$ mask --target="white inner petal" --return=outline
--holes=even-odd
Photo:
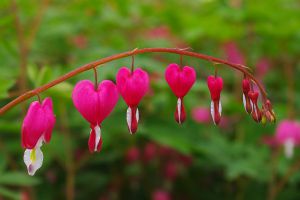
[[[295,147],[294,140],[290,138],[286,140],[284,144],[284,151],[287,158],[292,158],[294,151],[294,145]]]
[[[214,124],[216,124],[215,122],[214,111],[215,113],[214,103],[215,102],[211,101],[211,114]]]
[[[137,107],[136,109],[136,117],[137,123],[139,120],[139,111]]]
[[[42,166],[43,160],[43,154],[40,148],[41,147],[36,147],[33,149],[26,149],[24,153],[24,163],[26,164],[28,172],[29,175],[33,176],[38,169]]]
[[[97,147],[100,141],[101,137],[101,130],[98,124],[94,129],[95,133],[95,137],[96,135],[95,140],[95,144],[94,151],[97,151]]]
[[[222,108],[221,99],[219,102],[219,113],[221,117],[222,112]]]
[[[181,104],[182,102],[180,98],[178,98],[177,103],[177,109],[178,115],[179,123],[181,123]]]
[[[127,124],[129,128],[130,133],[132,134],[131,128],[131,124],[132,120],[131,121],[132,117],[132,109],[129,107],[128,107],[126,116]]]
[[[244,94],[243,95],[243,104],[246,111],[247,111],[246,104],[246,98]]]

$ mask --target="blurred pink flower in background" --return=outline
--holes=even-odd
[[[207,107],[196,107],[192,109],[192,118],[195,122],[200,123],[209,123],[211,122],[210,111]]]
[[[236,42],[232,41],[229,41],[225,43],[223,47],[225,55],[226,55],[228,61],[231,62],[245,65],[245,60],[244,56],[242,52],[239,48]]]
[[[157,147],[154,143],[150,142],[149,142],[145,145],[144,149],[143,156],[144,161],[147,162],[148,162],[154,159],[157,153]]]
[[[152,194],[152,200],[171,200],[171,196],[166,190],[160,189],[155,190]]]
[[[283,145],[284,147],[285,154],[287,158],[291,158],[293,155],[293,153],[295,145],[299,145],[300,143],[300,123],[296,121],[288,120],[282,120],[277,127],[275,136],[277,143]]]
[[[130,163],[134,162],[138,160],[140,156],[140,150],[137,148],[139,147],[133,146],[129,148],[126,153],[125,157],[127,162]]]
[[[270,67],[270,62],[268,58],[263,57],[259,59],[256,63],[256,74],[260,80],[261,79],[266,75],[266,73],[269,71]]]
[[[178,175],[178,168],[176,162],[170,161],[169,162],[168,161],[164,167],[164,177],[167,179],[173,181],[171,180],[175,180]]]

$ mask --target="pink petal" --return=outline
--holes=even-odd
[[[186,66],[181,69],[177,64],[170,64],[167,68],[165,72],[165,78],[170,87],[173,92],[178,98],[183,97],[184,97],[191,88],[195,82],[196,80],[196,73],[194,69],[192,67]]]
[[[115,106],[118,100],[118,95],[119,97],[118,91],[116,86],[112,81],[108,80],[105,80],[101,82],[101,83],[98,87],[99,103],[98,122],[98,124],[101,124],[104,119],[111,113]]]
[[[42,135],[44,134],[48,127],[48,121],[47,117],[48,117],[38,101],[33,101],[30,105],[29,109],[24,119],[22,127],[22,146],[25,148],[30,149],[34,148],[36,144]]]
[[[210,91],[211,97],[212,100],[214,101],[218,101],[220,99],[220,95],[223,88],[223,79],[221,77],[209,76],[207,79],[207,84]]]
[[[55,116],[53,110],[53,105],[52,100],[51,98],[47,98],[43,101],[42,106],[43,107],[46,117],[47,115],[47,128],[44,134],[44,138],[45,142],[49,142],[51,138],[53,129],[56,121]]]
[[[120,93],[125,101],[127,105],[133,107],[133,106],[137,106],[143,97],[147,92],[149,89],[149,78],[148,73],[139,68],[135,69],[132,74],[131,72],[128,68],[124,67],[122,67],[118,72],[116,79],[117,86]]]
[[[95,89],[95,85],[89,80],[83,80],[79,82],[78,82],[74,88],[73,90],[72,97],[74,105],[76,108],[86,120],[90,122],[91,124],[96,125],[101,122],[98,121],[98,113],[100,113],[100,108],[99,97],[98,93]]]

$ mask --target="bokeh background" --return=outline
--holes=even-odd
[[[188,120],[180,127],[173,118],[177,100],[164,80],[164,71],[167,65],[180,60],[180,56],[161,53],[136,55],[135,66],[147,70],[151,77],[151,89],[140,105],[141,118],[138,132],[134,137],[128,133],[125,120],[126,106],[121,97],[113,112],[103,123],[103,148],[100,153],[90,154],[87,147],[90,126],[75,109],[71,100],[71,92],[76,82],[83,79],[94,80],[93,70],[87,71],[42,93],[42,97],[52,96],[57,121],[51,142],[43,146],[44,164],[34,177],[27,176],[20,139],[20,130],[23,118],[30,102],[37,100],[36,96],[15,107],[0,117],[0,199],[46,199],[97,199],[101,200],[128,199],[148,199],[159,200],[182,199],[300,199],[299,153],[297,149],[293,158],[285,158],[280,145],[273,144],[277,125],[283,120],[298,121],[300,106],[299,80],[300,72],[300,3],[296,0],[144,0],[139,1],[127,0],[96,1],[74,0],[0,0],[0,106],[4,105],[25,91],[38,87],[88,62],[135,48],[154,47],[190,47],[195,51],[249,66],[255,75],[265,86],[278,118],[277,123],[265,125],[255,123],[242,107],[241,74],[223,65],[218,65],[219,75],[223,77],[225,85],[222,93],[223,117],[220,127],[214,126],[209,115],[210,96],[206,84],[207,76],[214,73],[213,63],[183,56],[183,63],[194,67],[197,72],[197,82],[185,98]],[[131,58],[124,58],[104,65],[98,69],[98,78],[115,80],[116,71],[122,66],[131,66]]]

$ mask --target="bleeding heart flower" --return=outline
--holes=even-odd
[[[128,128],[131,134],[134,134],[137,130],[139,118],[139,111],[137,107],[139,103],[149,89],[149,78],[148,73],[139,68],[135,69],[132,73],[127,67],[122,67],[118,72],[116,79],[117,86],[118,90],[126,103],[128,106],[127,112],[127,116],[126,116]]]
[[[52,132],[55,122],[55,117],[53,111],[52,101],[51,98],[46,98],[41,104],[37,101],[32,102],[26,115],[23,122],[22,129],[22,146],[26,149],[24,153],[24,161],[27,167],[28,173],[31,176],[35,174],[36,170],[42,166],[43,158],[43,154],[40,148],[41,148],[43,142],[48,143],[51,138]]]
[[[244,107],[247,113],[251,114],[252,112],[252,106],[253,108],[252,102],[251,102],[249,97],[248,94],[250,90],[250,83],[249,79],[245,78],[244,78],[242,83],[243,97],[243,101]]]
[[[195,70],[191,67],[187,66],[185,66],[182,68],[177,65],[177,64],[173,63],[168,66],[165,72],[165,78],[167,82],[171,89],[178,99],[177,102],[177,107],[175,113],[175,120],[180,124],[184,122],[186,118],[185,107],[184,109],[183,100],[184,96],[186,95],[196,81],[196,74]]]
[[[87,80],[82,80],[76,84],[73,90],[72,95],[73,102],[76,108],[81,114],[90,124],[91,130],[89,139],[88,144],[90,152],[99,151],[101,150],[102,145],[101,128],[101,124],[104,119],[111,113],[115,106],[118,100],[118,92],[116,87],[114,83],[109,80],[105,80],[100,83],[96,89],[95,86],[91,81]]]
[[[248,94],[249,97],[251,102],[252,108],[252,117],[256,122],[260,122],[262,119],[262,114],[259,108],[257,103],[259,94],[257,91],[249,91]]]
[[[283,120],[285,121],[280,122],[276,130],[276,134],[275,137],[278,143],[284,145],[285,154],[287,158],[291,158],[293,155],[294,148],[295,146],[300,144],[300,123],[296,121],[287,120]]]
[[[211,115],[214,122],[214,124],[218,125],[221,119],[222,107],[222,105],[220,99],[220,95],[223,88],[223,80],[221,77],[209,76],[207,79],[207,83],[210,93],[212,101],[211,102]]]

